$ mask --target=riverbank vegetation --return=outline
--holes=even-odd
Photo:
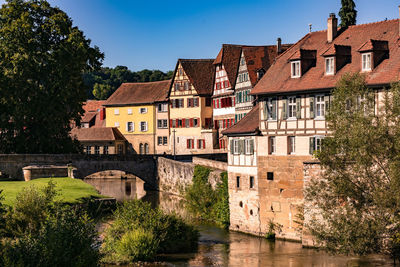
[[[55,197],[55,201],[63,202],[68,203],[75,203],[82,199],[87,198],[99,198],[104,197],[98,193],[94,187],[78,179],[66,178],[42,178],[40,179],[35,179],[27,182],[23,181],[0,181],[0,189],[2,192],[3,200],[3,204],[13,206],[17,199],[17,195],[26,188],[34,186],[38,189],[42,189],[46,187],[51,180],[55,185],[57,189],[58,193]]]
[[[220,180],[214,190],[209,181],[209,176],[211,172],[211,169],[197,165],[194,170],[193,180],[193,184],[187,188],[185,194],[186,206],[188,210],[194,217],[214,222],[223,227],[228,228],[230,223],[229,204],[228,179],[226,172],[221,173]]]
[[[105,263],[119,264],[140,261],[150,261],[154,260],[157,254],[167,253],[190,252],[196,248],[198,239],[198,231],[192,226],[187,224],[177,216],[166,214],[158,208],[154,208],[148,203],[138,200],[134,200],[125,202],[119,205],[113,215],[113,220],[110,226],[105,232],[105,237],[102,250],[105,256],[102,261]]]
[[[315,154],[320,161],[323,171],[321,179],[311,180],[305,194],[306,199],[319,219],[307,222],[306,226],[322,245],[331,251],[348,254],[391,253],[394,258],[400,259],[399,247],[400,225],[400,119],[400,83],[391,84],[390,91],[383,92],[384,96],[377,112],[375,104],[375,92],[366,86],[365,77],[359,74],[347,74],[339,82],[333,93],[333,100],[326,118],[331,132],[331,137],[324,139],[322,150]]]
[[[98,237],[94,222],[89,218],[85,212],[77,207],[66,205],[56,201],[57,193],[54,183],[49,182],[46,186],[40,189],[34,186],[27,187],[18,193],[13,206],[6,206],[0,202],[0,266],[97,266],[100,258]]]

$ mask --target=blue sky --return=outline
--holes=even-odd
[[[295,42],[308,32],[310,22],[314,30],[325,30],[328,14],[335,11],[336,15],[340,8],[340,0],[202,0],[198,1],[184,0],[171,1],[163,0],[143,0],[139,1],[131,0],[48,0],[67,12],[77,26],[105,53],[104,65],[112,67],[119,65],[124,65],[135,71],[146,68],[151,69],[172,70],[175,66],[177,58],[214,58],[223,43],[246,44],[252,45],[275,44],[277,38],[281,37],[284,43]],[[399,17],[398,0],[355,0],[358,12],[357,24],[377,21]]]

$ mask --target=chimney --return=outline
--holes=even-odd
[[[334,13],[330,13],[328,20],[327,26],[328,24],[327,31],[327,39],[328,43],[331,43],[337,35],[337,23],[338,21]]]
[[[277,52],[278,54],[282,52],[281,42],[281,38],[278,38],[277,41]]]

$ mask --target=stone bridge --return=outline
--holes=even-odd
[[[110,170],[117,170],[132,174],[140,178],[145,182],[147,187],[154,189],[158,189],[159,180],[158,167],[158,159],[163,157],[155,155],[95,155],[73,154],[0,154],[0,172],[4,175],[16,179],[23,180],[23,173],[22,168],[33,165],[65,165],[70,164],[77,169],[75,173],[75,178],[84,178],[94,173]],[[226,154],[214,154],[210,155],[197,155],[205,158],[224,160],[226,159]],[[187,161],[191,162],[193,159],[193,155],[185,155],[183,156],[177,156],[175,160]],[[167,157],[173,158],[171,155]]]

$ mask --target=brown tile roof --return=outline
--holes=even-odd
[[[96,112],[100,110],[105,102],[107,101],[103,100],[86,100],[88,101],[84,102],[82,107],[85,112],[92,112],[92,111]]]
[[[81,122],[86,123],[90,122],[97,114],[99,112],[95,111],[86,111],[84,115],[83,117],[82,115]]]
[[[181,64],[183,69],[194,87],[199,95],[212,95],[215,72],[215,69],[213,65],[213,59],[178,59],[178,62],[175,70],[175,74],[179,63]]]
[[[252,133],[258,133],[259,131],[259,104],[257,104],[249,113],[236,124],[221,132],[224,135],[247,134]]]
[[[264,68],[265,72],[274,61],[277,55],[277,48],[275,45],[263,46],[237,45],[229,44],[223,44],[221,49],[219,53],[213,63],[214,64],[223,64],[229,81],[233,88],[235,85],[238,72],[239,63],[242,51],[242,48],[245,54],[245,57],[248,68],[250,68],[249,73],[252,84],[255,85],[257,81],[257,70]],[[291,45],[285,44],[281,46],[283,52],[291,46]]]
[[[70,133],[73,138],[78,140],[79,141],[114,141],[119,140],[123,141],[127,140],[125,138],[117,128],[113,127],[104,127],[102,128],[74,128]]]
[[[329,89],[334,88],[336,83],[345,72],[361,72],[361,53],[357,51],[364,45],[372,40],[380,40],[379,45],[380,49],[386,43],[381,41],[388,41],[389,51],[389,58],[385,59],[370,72],[366,72],[366,82],[370,85],[384,85],[399,80],[400,68],[399,27],[399,19],[391,20],[367,24],[351,26],[344,30],[339,30],[338,35],[331,44],[327,42],[327,31],[322,31],[309,33],[284,53],[279,56],[276,61],[265,74],[252,91],[252,94],[265,94],[288,93],[298,91],[325,89]],[[351,46],[351,62],[345,65],[334,75],[325,75],[325,65],[324,56],[320,55],[336,44],[342,46]],[[291,78],[291,67],[289,61],[290,57],[302,49],[307,50],[317,50],[316,63],[315,67],[312,67],[299,78]]]
[[[163,101],[167,101],[171,80],[165,80],[163,81],[152,82],[136,83],[123,83],[107,100],[104,104],[104,106],[109,106],[145,104],[149,104]]]

